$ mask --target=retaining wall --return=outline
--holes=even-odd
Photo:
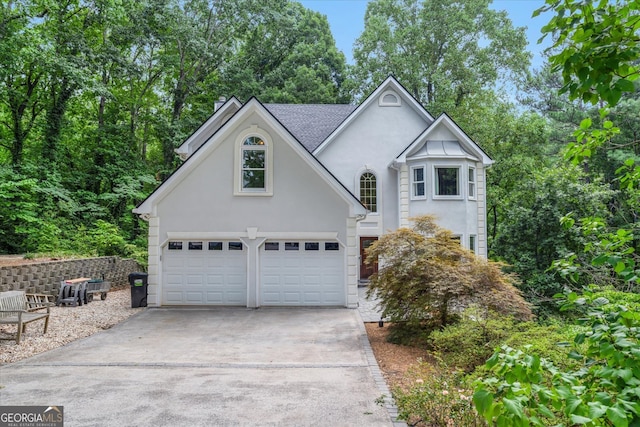
[[[24,290],[28,292],[57,295],[61,281],[80,277],[103,278],[111,282],[111,288],[128,285],[128,275],[133,272],[143,271],[137,262],[131,259],[122,259],[113,256],[95,258],[53,261],[0,267],[0,292],[12,290]]]

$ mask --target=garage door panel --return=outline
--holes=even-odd
[[[301,303],[301,296],[299,291],[292,292],[284,291],[284,299],[285,303],[293,305],[297,305]]]
[[[190,274],[188,275],[187,276],[187,284],[190,285],[202,285],[204,281],[204,279],[202,275],[198,275]]]
[[[246,285],[246,274],[227,274],[226,277],[226,282],[233,285]]]
[[[206,296],[206,302],[213,304],[221,304],[224,300],[224,292],[222,291],[207,291]]]
[[[226,294],[226,299],[230,304],[237,305],[246,305],[246,295],[244,292],[236,291],[227,291]]]
[[[181,258],[175,257],[168,257],[166,255],[163,259],[163,262],[166,268],[172,269],[175,268],[182,268],[183,266],[183,261],[185,261]]]
[[[183,292],[178,292],[170,291],[165,293],[165,299],[167,304],[181,304],[183,300]]]
[[[261,248],[260,255],[260,305],[308,305],[312,306],[333,305],[344,306],[346,299],[344,281],[344,250],[324,251],[324,242],[312,245],[305,245],[305,241],[299,241],[298,250],[285,250],[284,247],[294,247],[283,242],[271,242],[270,248],[278,247],[278,250],[266,250],[270,241]]]
[[[222,274],[208,274],[207,277],[207,283],[208,287],[215,286],[223,286],[225,282],[224,281],[224,275]]]
[[[302,284],[307,288],[314,285],[320,287],[322,283],[322,277],[318,274],[306,274],[302,276],[303,282]]]
[[[199,304],[202,302],[203,298],[203,293],[199,291],[198,292],[194,291],[187,291],[186,293],[185,291],[186,301],[193,304]]]
[[[246,290],[247,286],[246,269],[246,249],[230,251],[227,242],[221,245],[217,244],[211,245],[207,241],[193,245],[183,241],[181,245],[172,245],[181,249],[173,250],[165,249],[163,255],[163,303],[175,305],[246,305]],[[200,248],[192,250],[186,249],[191,247]],[[216,250],[207,250],[213,246]]]
[[[190,268],[200,268],[204,266],[205,261],[202,257],[201,255],[197,257],[191,257],[187,258],[186,263],[187,267]]]

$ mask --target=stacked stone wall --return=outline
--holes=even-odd
[[[121,259],[117,257],[101,257],[95,258],[41,262],[11,266],[0,266],[0,292],[12,290],[24,290],[29,293],[43,293],[57,296],[61,281],[80,277],[99,278],[110,281],[112,289],[128,285],[128,275],[133,272],[143,271],[138,263],[131,259]]]

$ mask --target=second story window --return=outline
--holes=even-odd
[[[435,196],[460,196],[460,184],[459,179],[460,171],[460,167],[435,167]]]
[[[249,136],[244,142],[242,148],[242,187],[243,191],[264,191],[266,188],[266,160],[267,148],[264,141],[260,138],[256,136]]]
[[[360,183],[360,200],[362,204],[366,207],[368,211],[373,213],[377,212],[377,183],[376,176],[370,172],[366,172],[361,175],[359,185]]]
[[[412,199],[424,199],[426,196],[426,190],[425,169],[424,165],[423,166],[415,167],[411,168],[412,188]]]
[[[273,155],[274,147],[270,136],[265,130],[260,128],[256,125],[252,125],[240,133],[235,140],[234,173],[233,191],[235,196],[252,197],[272,196],[274,183],[273,174]]]
[[[468,171],[468,196],[471,200],[476,198],[476,172],[475,168],[469,166]]]

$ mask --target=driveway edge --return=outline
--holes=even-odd
[[[391,419],[393,427],[407,427],[407,424],[403,421],[398,419],[398,409],[377,362],[368,338],[362,317],[357,309],[356,309],[358,320],[358,326],[360,330],[360,340],[365,355],[367,359],[367,363],[374,379],[375,383],[382,395],[382,399]]]

